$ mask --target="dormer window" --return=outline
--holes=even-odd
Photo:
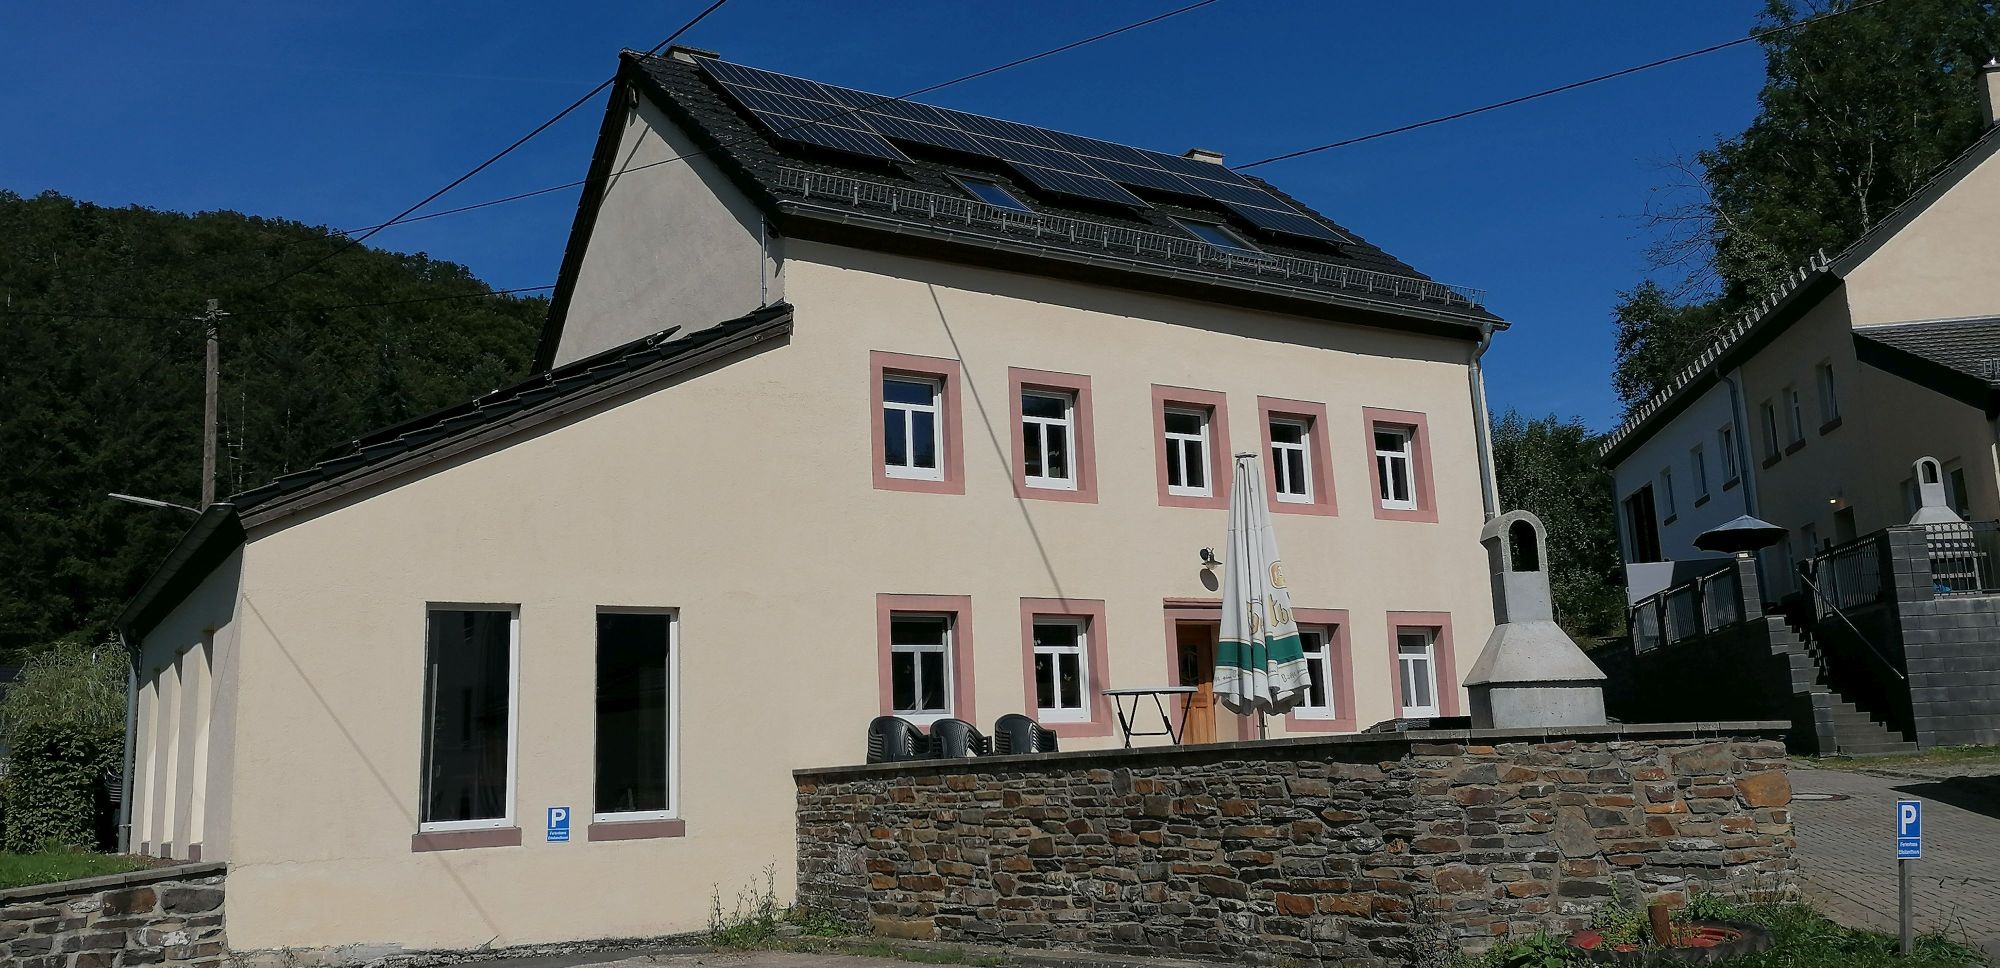
[[[1032,209],[1002,185],[992,180],[966,176],[952,176],[966,192],[982,202],[998,208],[1025,213],[1033,213]]]
[[[1216,223],[1175,218],[1174,221],[1191,234],[1213,246],[1233,254],[1240,253],[1259,253],[1258,249],[1226,226]]]

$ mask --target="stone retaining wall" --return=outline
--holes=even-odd
[[[0,963],[13,968],[123,968],[127,966],[220,966],[228,959],[223,916],[225,865],[215,863],[184,865],[0,891]]]
[[[797,772],[800,902],[886,936],[1183,957],[1381,964],[1412,962],[1422,950],[1482,949],[1496,938],[1576,925],[1613,898],[1683,900],[1690,891],[1791,896],[1792,839],[1782,722],[1552,729],[1531,734],[1485,731],[1368,735],[807,770]]]

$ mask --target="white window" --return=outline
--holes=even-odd
[[[1764,455],[1767,460],[1778,457],[1780,450],[1778,435],[1778,426],[1775,407],[1771,401],[1767,400],[1760,405],[1760,413],[1764,442]]]
[[[1271,462],[1276,498],[1279,502],[1309,504],[1313,502],[1313,486],[1310,469],[1310,425],[1303,419],[1273,417],[1270,422]]]
[[[1338,719],[1335,674],[1331,644],[1333,629],[1329,627],[1300,626],[1299,632],[1309,675],[1306,699],[1293,713],[1303,719]]]
[[[1072,451],[1075,438],[1075,399],[1072,395],[1046,390],[1023,390],[1021,398],[1023,452],[1025,479],[1027,486],[1074,490],[1077,486],[1077,475]]]
[[[953,619],[949,614],[896,613],[890,619],[891,708],[893,714],[921,722],[951,716],[953,708],[951,682],[953,657],[951,648]]]
[[[1732,426],[1726,425],[1717,430],[1718,451],[1721,457],[1725,484],[1738,479],[1737,457]]]
[[[595,767],[594,820],[604,821],[669,819],[676,816],[676,787],[678,688],[675,640],[678,622],[672,612],[606,611],[597,615]]]
[[[936,378],[900,375],[884,375],[882,391],[883,407],[884,472],[890,477],[929,480],[943,480],[943,466],[940,458],[943,448],[940,402],[942,383]]]
[[[1840,417],[1835,387],[1833,367],[1830,362],[1823,362],[1816,369],[1820,409],[1823,423],[1830,423]]]
[[[1659,475],[1660,509],[1664,520],[1675,518],[1677,513],[1671,468],[1660,470]]]
[[[1397,631],[1398,668],[1401,693],[1401,716],[1405,718],[1427,718],[1440,716],[1435,667],[1435,633],[1430,629],[1404,628]]]
[[[1168,407],[1163,414],[1166,451],[1168,491],[1170,495],[1207,497],[1212,493],[1208,473],[1210,465],[1210,414],[1209,410]]]
[[[1058,617],[1037,617],[1033,624],[1033,653],[1037,718],[1048,721],[1084,721],[1090,718],[1090,691],[1088,661],[1088,621],[1082,618]]]
[[[513,825],[517,707],[518,612],[510,607],[441,606],[427,610],[426,670],[419,830],[436,831],[508,827]]]
[[[1788,405],[1790,438],[1788,443],[1799,443],[1805,440],[1805,427],[1801,395],[1796,386],[1789,386],[1783,391]]]
[[[1374,450],[1381,507],[1388,509],[1411,510],[1417,507],[1414,485],[1413,446],[1413,433],[1409,428],[1378,426],[1373,429]]]
[[[1706,497],[1709,493],[1708,477],[1704,450],[1701,445],[1696,445],[1690,451],[1690,466],[1697,497]]]

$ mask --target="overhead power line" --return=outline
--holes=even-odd
[[[614,74],[512,143],[487,159],[386,221],[348,238],[345,244],[316,260],[285,274],[254,290],[252,294],[265,292],[360,245],[382,229],[397,224],[420,209],[464,183],[525,144],[591,100],[616,81]],[[666,47],[722,7],[729,0],[714,0],[706,8],[648,51],[648,56]]]
[[[279,307],[228,313],[233,317],[274,315],[289,313],[313,313],[481,298],[552,290],[555,285],[546,285],[372,302],[316,306]],[[0,310],[0,316],[147,321],[183,322],[183,317],[160,315],[86,313],[60,310]]]
[[[1485,105],[1334,142],[1288,152],[1240,165],[1231,166],[1232,170],[1240,171],[1401,134],[1525,103],[1702,56],[1756,41],[1781,33],[1798,29],[1878,5],[1887,0],[1865,0],[1850,7],[1829,12],[1794,23],[1755,31],[1745,36],[1653,61]]]
[[[794,127],[838,118],[886,104],[903,101],[1008,70],[1105,40],[1115,36],[1155,24],[1213,4],[1220,0],[1199,0],[1193,3],[1071,42],[895,96],[885,96],[862,105],[828,113],[822,118],[774,129],[771,133],[780,135]],[[402,224],[482,209],[586,185],[587,180],[578,180],[451,209],[335,233],[347,236],[358,231],[369,234],[394,224]],[[701,149],[644,164],[620,169],[615,174],[622,175],[710,155],[714,149]],[[716,148],[725,148],[759,139],[760,134],[723,141]]]

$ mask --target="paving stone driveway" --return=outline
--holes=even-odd
[[[1895,932],[1898,900],[1894,839],[1894,805],[1899,798],[1924,800],[1924,857],[1913,864],[1914,915],[1919,931],[1939,931],[1982,947],[1988,956],[2000,962],[2000,776],[1889,776],[1798,768],[1791,773],[1794,794],[1844,794],[1848,799],[1833,801],[1795,800],[1793,808],[1799,860],[1808,894],[1836,919],[1849,925]]]

